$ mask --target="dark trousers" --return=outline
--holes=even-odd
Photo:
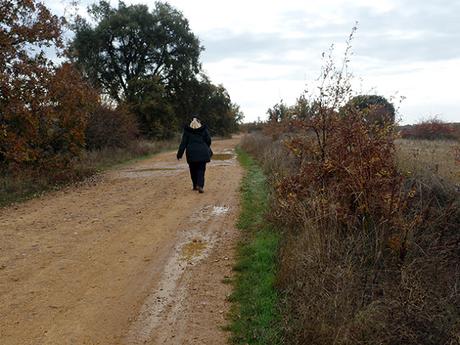
[[[205,178],[206,162],[190,162],[189,165],[190,173],[193,185],[193,187],[204,187]]]

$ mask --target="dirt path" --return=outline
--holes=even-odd
[[[109,172],[99,181],[79,187],[74,187],[27,202],[15,207],[0,209],[0,345],[82,344],[227,344],[227,335],[222,329],[228,307],[226,300],[231,288],[223,282],[231,273],[234,248],[238,236],[234,226],[238,210],[238,187],[242,172],[235,159],[233,150],[239,139],[213,142],[213,152],[231,154],[207,165],[205,194],[192,192],[186,162],[175,160],[175,153],[163,153],[151,159]]]

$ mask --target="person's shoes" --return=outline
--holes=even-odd
[[[193,186],[193,190],[198,190],[198,187],[197,186]]]
[[[200,193],[204,193],[204,191],[202,187],[198,186],[197,188],[199,192]]]

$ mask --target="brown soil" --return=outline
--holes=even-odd
[[[175,153],[170,152],[106,173],[100,180],[46,195],[40,198],[0,210],[0,345],[81,344],[226,344],[228,335],[222,329],[228,309],[227,297],[232,289],[223,282],[231,275],[234,251],[238,235],[234,225],[238,210],[238,190],[242,171],[234,158],[212,162],[207,167],[205,193],[192,192],[186,162],[175,160]],[[217,141],[212,145],[216,154],[231,154],[237,139]]]

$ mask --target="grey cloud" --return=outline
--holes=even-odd
[[[392,11],[380,14],[367,7],[349,7],[340,9],[342,17],[349,20],[343,20],[339,23],[325,23],[321,26],[309,24],[314,20],[309,12],[286,12],[282,14],[283,29],[304,32],[304,37],[296,38],[285,38],[282,33],[263,34],[245,33],[236,35],[229,32],[210,33],[202,35],[202,41],[206,48],[204,59],[208,62],[214,62],[226,58],[237,58],[264,63],[286,64],[291,62],[283,60],[283,55],[290,51],[300,49],[307,49],[317,56],[331,44],[344,42],[356,19],[359,23],[359,28],[356,39],[353,44],[356,54],[371,57],[390,64],[421,61],[435,61],[456,58],[460,57],[460,2],[455,2],[443,0],[434,2],[424,2],[413,0],[407,0],[399,3],[399,7]],[[423,34],[415,38],[396,37],[388,33],[397,31],[406,32],[418,32]],[[264,59],[259,58],[264,55]]]
[[[343,37],[338,35],[332,36],[328,33],[319,33],[301,38],[292,38],[286,37],[279,33],[263,34],[246,33],[234,35],[228,32],[228,36],[223,36],[217,39],[203,36],[201,38],[205,48],[204,58],[209,62],[214,62],[226,58],[236,58],[255,59],[260,63],[276,61],[281,62],[279,58],[290,51],[308,48],[312,53],[316,53],[330,44],[323,45],[327,42],[332,42],[334,38]],[[275,59],[264,60],[261,56],[270,56]]]
[[[439,6],[422,2],[406,1],[403,6],[393,11],[381,15],[377,15],[365,10],[361,10],[356,13],[360,22],[360,27],[357,39],[355,43],[355,49],[358,54],[386,60],[390,62],[425,61],[433,61],[451,59],[460,57],[460,19],[458,14],[460,10],[460,4],[444,4],[439,1]],[[396,37],[387,35],[389,31],[418,32],[422,35],[412,38]]]

